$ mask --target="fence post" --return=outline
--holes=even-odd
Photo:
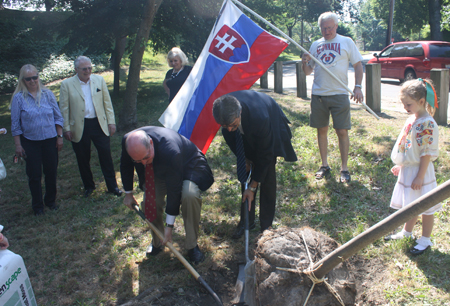
[[[260,88],[267,89],[268,87],[268,71],[266,71],[260,78]]]
[[[370,108],[375,112],[381,112],[381,64],[367,64],[365,68],[366,68],[366,105]]]
[[[302,61],[298,61],[300,62],[296,62],[296,70],[297,90],[297,97],[304,98],[308,97],[307,96],[307,92],[306,75],[303,71],[302,66]]]
[[[282,93],[283,91],[283,62],[281,61],[275,61],[274,66],[274,92],[277,93]]]
[[[439,125],[447,125],[448,102],[449,96],[449,69],[432,69],[430,73],[430,79],[433,81],[438,99],[439,103],[439,107],[434,115],[434,118]]]

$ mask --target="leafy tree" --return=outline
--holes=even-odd
[[[154,25],[150,34],[150,44],[155,53],[166,52],[175,46],[179,46],[190,58],[194,60],[199,56],[206,41],[214,25],[223,1],[221,0],[165,0],[161,5],[154,20]]]
[[[441,40],[442,36],[440,27],[441,19],[441,15],[440,11],[443,0],[417,0],[413,1],[405,0],[396,0],[394,10],[393,28],[402,35],[407,37],[411,36],[411,34],[419,32],[425,25],[429,24],[430,26],[431,39]],[[388,24],[389,6],[390,0],[370,0],[376,18],[382,19],[385,24]]]
[[[360,22],[356,25],[356,29],[357,35],[363,40],[364,48],[364,52],[366,49],[375,51],[376,50],[380,50],[385,46],[386,27],[382,25],[382,20],[378,19],[374,16],[373,11],[372,5],[370,1],[360,1],[360,10],[359,8],[360,16]]]

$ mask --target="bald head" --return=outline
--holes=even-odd
[[[144,164],[145,165],[153,162],[154,154],[153,140],[151,138],[144,130],[138,130],[131,133],[128,136],[125,143],[125,147],[127,151],[130,156],[135,162]]]

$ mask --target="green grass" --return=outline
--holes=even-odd
[[[1,182],[0,221],[11,244],[10,250],[23,256],[39,305],[114,305],[132,298],[152,286],[169,286],[204,293],[174,256],[167,250],[156,258],[146,259],[144,253],[152,238],[147,227],[134,212],[124,206],[121,199],[105,193],[106,187],[100,170],[96,150],[92,151],[91,167],[98,187],[89,200],[82,197],[82,186],[71,144],[65,141],[59,156],[58,181],[58,203],[61,209],[37,219],[32,213],[24,165],[13,164],[14,144],[9,133],[0,137],[0,154],[7,168],[8,177]],[[330,180],[316,181],[314,175],[320,163],[315,130],[308,126],[309,102],[287,94],[280,95],[269,93],[277,100],[292,123],[293,143],[299,159],[295,164],[279,160],[277,167],[278,192],[275,226],[303,227],[309,226],[335,239],[343,244],[390,214],[389,203],[395,181],[389,170],[392,166],[390,151],[406,118],[404,114],[389,112],[379,121],[358,107],[352,105],[352,123],[349,165],[352,173],[352,182],[348,184],[337,183],[340,161],[337,138],[334,132],[329,133],[329,160],[333,176]],[[450,299],[449,267],[450,263],[450,212],[447,200],[442,211],[437,214],[433,235],[434,247],[420,257],[409,256],[407,250],[415,243],[409,240],[386,243],[380,240],[362,250],[359,255],[367,259],[380,260],[382,280],[372,284],[365,294],[375,296],[380,303],[392,305],[446,305]],[[233,279],[230,269],[236,264],[236,256],[243,253],[242,242],[231,240],[231,234],[238,221],[239,192],[235,172],[235,159],[219,132],[206,155],[215,175],[215,183],[203,196],[200,247],[207,252],[207,261],[196,268],[200,275],[219,274]],[[142,71],[137,104],[139,125],[159,125],[157,120],[169,103],[162,87],[162,80],[168,68],[163,56],[154,57],[147,55]],[[440,155],[435,165],[438,183],[448,181],[450,174],[450,131],[448,127],[440,127]],[[121,131],[111,138],[112,152],[118,182],[121,187],[119,168],[121,136],[128,131]],[[0,127],[10,128],[9,95],[0,95]],[[183,253],[184,231],[181,218],[177,218],[173,244]],[[225,285],[233,287],[234,283],[214,284],[214,288],[227,296]],[[122,98],[113,99],[117,119],[121,108]],[[121,77],[122,97],[125,90],[126,74],[125,68]],[[112,84],[113,73],[107,71],[104,76],[108,84]],[[54,84],[49,87],[58,97],[60,84]],[[416,236],[420,235],[420,220],[413,231]],[[135,183],[137,200],[144,196]],[[258,235],[254,230],[252,240]]]

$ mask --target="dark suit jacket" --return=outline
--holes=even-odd
[[[254,163],[254,168],[252,172],[252,179],[258,182],[262,182],[266,175],[269,164],[278,156],[282,157],[287,161],[296,161],[297,158],[291,143],[292,134],[288,125],[289,121],[277,103],[269,96],[265,94],[249,90],[244,90],[231,93],[240,103],[242,107],[241,120],[241,124],[243,131],[243,139],[246,158],[250,160]],[[235,153],[235,132],[229,132],[223,128],[222,133],[230,149]]]
[[[189,180],[197,184],[200,190],[205,191],[213,184],[214,180],[213,175],[205,157],[195,144],[183,136],[172,130],[160,127],[146,126],[137,130],[143,130],[152,138],[155,151],[155,156],[153,162],[154,175],[157,179],[165,181],[167,190],[166,213],[172,215],[178,215],[181,202],[181,197],[182,185],[184,180]],[[122,151],[120,168],[122,181],[125,191],[129,191],[133,190],[133,186],[134,168],[139,175],[139,185],[142,190],[145,185],[145,167],[139,163],[134,163],[125,148],[125,140],[131,132],[123,136],[122,145]]]

